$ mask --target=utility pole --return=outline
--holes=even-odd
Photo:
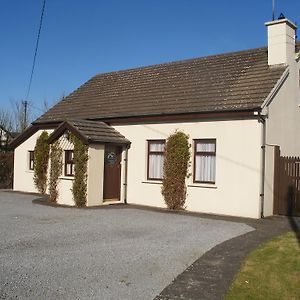
[[[23,119],[22,130],[23,131],[26,129],[27,125],[27,113],[28,101],[24,100],[26,101],[22,101],[22,103],[24,107]]]

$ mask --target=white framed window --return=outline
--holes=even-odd
[[[73,150],[65,150],[65,176],[74,176],[75,174],[75,167],[74,158],[74,154]]]
[[[163,176],[164,153],[165,151],[165,140],[148,140],[148,152],[147,173],[147,179],[150,180],[162,180]]]
[[[216,139],[198,139],[194,141],[194,173],[193,171],[194,177],[194,182],[199,183],[204,183],[215,184],[216,176]]]

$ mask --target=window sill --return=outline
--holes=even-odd
[[[34,171],[35,170],[28,170],[27,168],[26,173],[32,173],[33,175]]]
[[[156,180],[145,180],[147,181],[142,181],[142,183],[151,184],[162,184],[162,181]]]
[[[217,186],[214,184],[197,183],[196,183],[192,183],[194,184],[189,184],[186,186],[191,187],[202,188],[206,188],[217,189]]]
[[[59,179],[64,180],[74,180],[74,176],[60,176]]]

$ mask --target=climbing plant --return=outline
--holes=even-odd
[[[176,131],[169,136],[166,142],[165,149],[163,181],[162,186],[162,195],[164,196],[164,200],[168,208],[177,210],[180,209],[184,209],[186,197],[186,186],[185,181],[190,175],[188,171],[190,164],[190,145],[188,141],[189,137],[188,135],[181,131]]]
[[[73,196],[76,206],[81,207],[86,206],[87,196],[87,174],[88,152],[88,146],[86,145],[78,138],[71,133],[70,138],[74,146],[74,164],[75,172],[72,189]]]
[[[44,194],[46,193],[47,183],[47,176],[48,166],[49,154],[50,146],[47,141],[48,139],[48,133],[45,131],[38,137],[34,151],[34,183],[37,189],[40,193]]]
[[[58,179],[62,172],[62,168],[63,164],[62,159],[62,155],[63,151],[61,147],[60,148],[59,140],[57,141],[51,145],[50,150],[50,167],[49,188],[49,198],[51,202],[57,202],[58,194]]]

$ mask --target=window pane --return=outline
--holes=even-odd
[[[164,150],[165,144],[163,143],[158,143],[150,142],[149,147],[150,152],[157,151],[163,152]]]
[[[34,151],[29,151],[29,170],[33,170],[34,168]]]
[[[73,161],[74,157],[74,152],[71,150],[66,150],[65,153],[65,157],[66,163],[69,163]]]
[[[164,155],[162,154],[150,154],[149,157],[149,178],[154,179],[162,179],[163,177],[163,171]]]
[[[215,152],[215,143],[209,142],[211,143],[197,142],[196,147],[196,151],[199,152]]]
[[[215,176],[216,162],[216,158],[217,157],[213,156],[196,155],[195,164],[195,180],[201,182],[215,182]]]
[[[66,174],[69,175],[71,174],[71,166],[72,165],[68,164],[66,166]]]

